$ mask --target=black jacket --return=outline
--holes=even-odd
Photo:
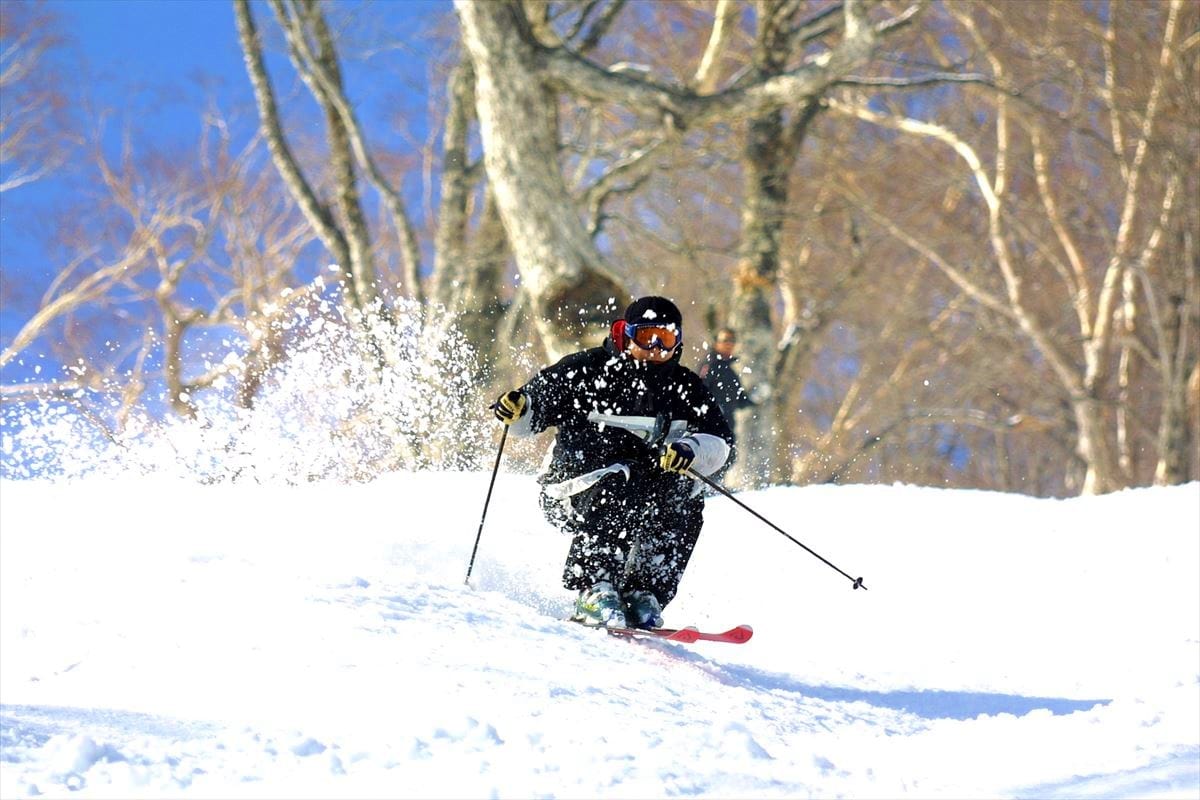
[[[699,370],[699,375],[718,403],[725,418],[732,422],[734,410],[754,405],[744,389],[733,365],[737,361],[736,357],[725,358],[710,350]]]
[[[679,363],[679,354],[664,364],[641,362],[617,351],[609,338],[601,346],[572,354],[542,370],[521,389],[530,400],[530,412],[513,427],[517,433],[536,433],[554,426],[558,429],[551,462],[541,481],[545,484],[556,483],[621,463],[632,471],[657,470],[661,443],[683,437],[697,452],[696,468],[707,474],[723,464],[733,437],[715,399],[694,372]],[[661,434],[657,441],[644,429],[649,417],[656,420]],[[595,415],[608,415],[602,422]]]

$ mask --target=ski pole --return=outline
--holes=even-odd
[[[468,586],[482,533],[490,500],[497,475],[508,432],[509,426],[505,424],[500,443],[483,509],[481,520],[472,552],[464,583]]]
[[[729,491],[719,484],[705,476],[687,469],[684,473],[703,482],[749,512],[794,543],[802,548],[848,579],[852,581],[852,588],[867,590],[862,577],[854,578],[823,557],[738,499]]]

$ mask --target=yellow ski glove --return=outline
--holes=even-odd
[[[690,467],[695,459],[695,453],[690,446],[681,442],[665,445],[660,458],[660,466],[664,471],[682,473]]]
[[[511,425],[523,416],[527,408],[527,399],[524,394],[519,391],[514,390],[502,394],[492,407],[497,418],[506,425]]]

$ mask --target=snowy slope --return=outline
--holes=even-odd
[[[621,641],[562,621],[572,600],[557,580],[567,543],[541,520],[531,477],[500,476],[470,589],[462,583],[486,488],[484,474],[415,473],[357,486],[207,486],[145,478],[46,483],[5,481],[0,490],[0,795],[254,797],[832,797],[1198,797],[1200,786],[1200,485],[1144,490],[1066,501],[905,487],[818,487],[749,493],[742,498],[870,587],[864,592],[724,499],[710,500],[706,530],[667,623],[718,628],[749,621],[757,633],[746,646]]]

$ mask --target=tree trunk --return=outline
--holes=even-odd
[[[756,486],[772,481],[780,430],[778,423],[778,392],[771,373],[776,354],[772,309],[779,291],[783,229],[789,206],[789,176],[804,137],[819,107],[811,96],[795,112],[789,123],[783,109],[768,110],[750,120],[743,159],[744,185],[739,267],[735,277],[731,319],[742,343],[743,362],[750,367],[744,383],[750,391],[765,398],[759,404],[737,414],[738,460],[731,477],[741,486]],[[783,74],[791,54],[787,4],[774,0],[760,4],[754,61],[758,78],[768,80]]]
[[[474,75],[469,59],[465,57],[453,72],[447,86],[447,111],[444,127],[440,202],[435,240],[435,254],[432,295],[435,301],[454,312],[464,305],[458,300],[457,287],[463,282],[467,269],[466,263],[468,220],[468,202],[471,189],[468,173],[468,136],[474,108]]]
[[[326,121],[329,154],[336,204],[343,219],[350,260],[349,268],[353,290],[357,306],[361,311],[374,308],[379,295],[369,230],[359,195],[349,132],[331,97],[323,88],[317,88],[314,92]],[[305,0],[303,7],[304,21],[312,28],[317,46],[316,61],[329,77],[334,92],[344,93],[339,64],[331,36],[320,9],[314,0]]]
[[[1193,446],[1188,418],[1188,373],[1172,366],[1162,370],[1164,377],[1162,392],[1161,416],[1158,429],[1158,457],[1154,478],[1155,485],[1174,485],[1188,481],[1192,458]],[[1179,347],[1187,347],[1181,334],[1184,329],[1183,322],[1189,311],[1181,294],[1169,297],[1164,310],[1163,327],[1166,339],[1161,358],[1174,359]],[[1195,377],[1200,365],[1196,365],[1190,377]]]
[[[594,342],[629,294],[607,268],[589,236],[564,182],[558,159],[556,96],[544,83],[539,55],[520,4],[508,0],[485,3],[455,0],[464,40],[476,74],[476,107],[480,124],[487,174],[525,290],[529,293],[542,342],[553,359],[586,345]]]
[[[1105,422],[1102,404],[1093,397],[1086,396],[1073,399],[1072,407],[1077,427],[1077,453],[1087,466],[1080,493],[1086,495],[1102,494],[1124,488],[1124,483],[1120,478],[1112,448],[1106,437],[1108,427]]]
[[[744,190],[742,218],[741,255],[735,280],[731,320],[739,334],[743,362],[750,367],[743,384],[751,391],[760,386],[771,388],[768,367],[773,362],[774,338],[772,307],[778,286],[782,232],[788,199],[788,168],[793,161],[784,154],[784,124],[782,112],[775,111],[750,122],[744,165]],[[739,486],[755,486],[767,481],[776,442],[774,417],[768,404],[738,412],[738,461],[732,476]]]
[[[351,262],[350,250],[346,240],[326,206],[321,202],[304,176],[285,138],[273,89],[265,66],[258,34],[248,0],[235,0],[235,14],[240,41],[249,78],[253,89],[260,118],[260,127],[277,170],[305,216],[336,263],[347,269]]]
[[[486,194],[478,230],[466,257],[462,281],[458,289],[458,323],[460,331],[472,345],[478,357],[481,374],[492,375],[499,365],[506,364],[509,354],[509,337],[498,334],[498,327],[510,305],[502,297],[502,289],[509,252],[504,229],[493,193],[489,188]]]
[[[469,129],[474,116],[474,71],[466,55],[454,72],[448,85],[448,109],[443,140],[442,188],[437,230],[435,236],[434,299],[451,313],[449,317],[477,354],[481,370],[486,373],[497,362],[497,323],[505,308],[502,293],[503,270],[508,256],[507,244],[492,190],[487,188],[474,242],[469,241],[469,200],[473,189],[468,144]]]

